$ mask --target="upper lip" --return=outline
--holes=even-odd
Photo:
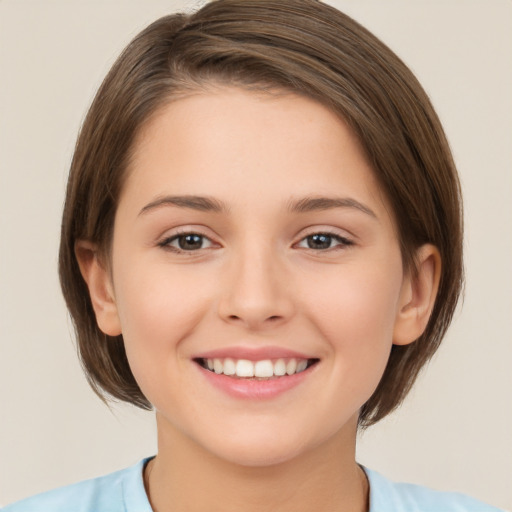
[[[194,356],[193,359],[223,359],[227,358],[238,359],[242,359],[254,361],[273,359],[289,359],[293,358],[300,359],[313,359],[314,357],[297,351],[282,347],[274,346],[253,347],[247,346],[231,346],[202,352]]]

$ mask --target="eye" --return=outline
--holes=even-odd
[[[184,251],[189,252],[212,247],[213,246],[213,242],[205,236],[195,233],[182,233],[165,239],[157,245],[178,252]]]
[[[330,233],[314,233],[304,238],[299,242],[298,247],[311,249],[316,250],[325,250],[332,249],[338,246],[349,246],[353,244],[351,241],[341,236]]]

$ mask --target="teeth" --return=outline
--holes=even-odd
[[[219,359],[214,359],[213,364],[214,362],[214,372],[218,374],[223,373],[223,364],[221,360]]]
[[[297,361],[294,359],[290,359],[292,360],[289,360],[286,366],[286,373],[289,375],[291,375],[295,373],[297,369]]]
[[[235,362],[233,359],[228,358],[224,360],[223,371],[224,375],[235,375],[236,371],[236,367]]]
[[[286,362],[282,359],[278,359],[274,364],[274,374],[277,376],[284,376],[286,373]]]
[[[269,360],[251,361],[242,359],[236,360],[229,358],[223,359],[216,358],[203,360],[203,366],[213,372],[230,376],[234,376],[242,378],[249,378],[254,377],[262,379],[290,375],[304,371],[308,366],[308,361],[305,359],[279,359],[275,361]]]
[[[238,360],[236,364],[236,372],[235,372],[238,377],[253,377],[254,375],[254,365],[251,361],[245,360]]]
[[[268,377],[272,377],[274,374],[274,370],[272,362],[269,360],[264,360],[262,361],[257,361],[254,366],[254,375],[261,378]]]
[[[297,363],[297,365],[296,372],[299,373],[305,370],[307,366],[307,362],[306,360],[302,360]]]

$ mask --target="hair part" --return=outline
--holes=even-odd
[[[97,326],[87,287],[81,275],[74,252],[77,239],[95,242],[105,259],[109,256],[117,205],[138,135],[151,117],[170,101],[218,85],[228,85],[261,92],[289,91],[317,100],[342,118],[357,135],[393,212],[405,269],[414,272],[414,253],[422,244],[431,243],[438,248],[442,261],[441,278],[436,302],[425,332],[414,343],[404,346],[393,345],[388,363],[378,388],[361,409],[359,423],[363,427],[374,424],[392,411],[403,401],[421,370],[437,349],[451,321],[463,283],[462,244],[462,204],[459,181],[448,143],[439,120],[426,94],[412,73],[390,49],[354,20],[332,7],[314,0],[216,0],[191,15],[175,14],[157,20],[140,33],[126,48],[113,66],[99,89],[82,126],[71,165],[62,224],[59,270],[62,289],[75,327],[79,355],[89,383],[98,395],[128,402],[145,409],[152,408],[132,376],[121,336],[112,338],[102,333]]]

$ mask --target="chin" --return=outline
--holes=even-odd
[[[292,436],[293,430],[288,429],[284,432],[280,429],[269,429],[262,426],[258,429],[249,429],[244,432],[240,430],[235,434],[223,436],[214,440],[210,439],[202,446],[215,456],[229,463],[249,468],[260,468],[273,466],[296,460],[322,442],[322,440],[311,439],[303,435]]]
[[[216,455],[224,460],[233,464],[249,468],[260,468],[273,466],[285,463],[294,459],[302,454],[299,448],[293,449],[289,447],[270,445],[266,446],[245,444],[244,446],[237,446]]]

